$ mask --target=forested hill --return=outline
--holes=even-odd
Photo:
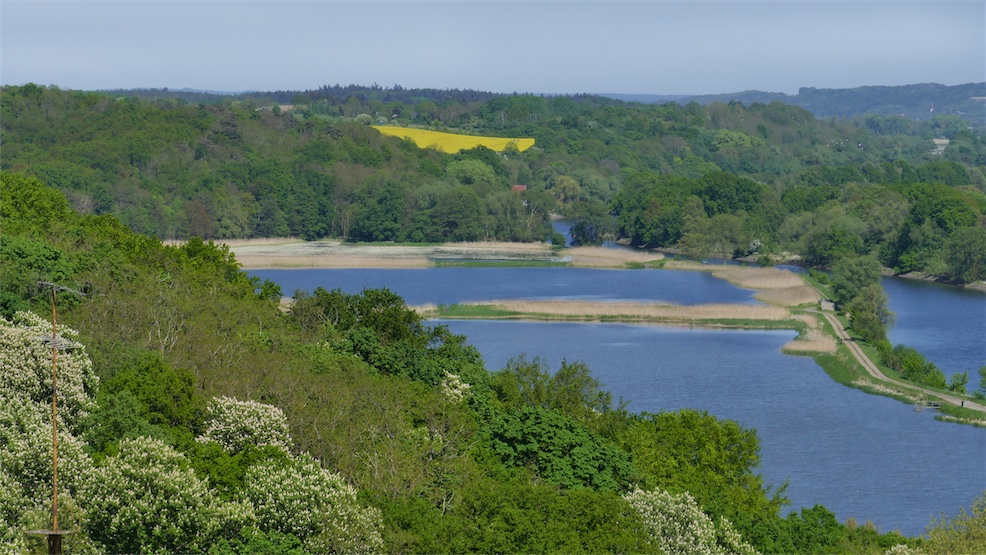
[[[859,122],[818,120],[806,109],[778,102],[646,105],[590,96],[550,97],[516,95],[481,98],[382,100],[388,88],[347,96],[343,88],[317,98],[298,95],[285,107],[232,98],[214,105],[173,98],[148,99],[28,85],[4,88],[0,97],[4,169],[34,175],[65,193],[74,209],[83,213],[113,214],[133,230],[162,238],[232,238],[294,235],[310,239],[332,236],[361,241],[542,240],[550,238],[549,214],[560,213],[572,220],[575,239],[582,244],[620,237],[640,246],[685,248],[690,254],[751,255],[766,259],[783,250],[814,265],[827,265],[842,255],[876,254],[885,266],[902,272],[919,271],[957,281],[983,280],[986,268],[977,250],[984,234],[986,143],[955,115],[918,122],[897,116],[870,116]],[[410,141],[384,136],[367,124],[379,122],[477,135],[535,138],[534,148],[498,153],[481,147],[455,154],[420,148]]]
[[[871,115],[898,116],[918,120],[928,120],[941,115],[958,115],[971,126],[981,130],[986,124],[986,82],[948,86],[935,83],[929,83],[898,86],[868,86],[846,89],[834,89],[802,87],[796,95],[755,90],[731,93],[691,96],[684,95],[671,98],[658,95],[605,95],[616,99],[649,103],[662,103],[672,100],[683,104],[694,101],[700,104],[739,102],[744,104],[780,102],[805,108],[819,118],[839,117],[850,118]]]

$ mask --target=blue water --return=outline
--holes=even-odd
[[[278,283],[286,296],[298,289],[310,292],[319,286],[329,290],[338,288],[347,293],[354,294],[368,288],[387,288],[403,297],[408,304],[451,304],[460,302],[501,299],[532,299],[665,301],[686,305],[709,303],[731,303],[760,304],[753,297],[755,292],[738,288],[703,272],[660,270],[611,270],[550,267],[518,268],[491,268],[451,267],[453,268],[348,270],[332,269],[256,270],[249,273]]]
[[[932,412],[917,413],[907,404],[844,387],[832,381],[811,359],[781,354],[780,347],[795,335],[789,331],[713,330],[658,326],[474,321],[448,321],[453,332],[464,334],[482,353],[489,369],[501,369],[511,357],[523,354],[543,357],[554,370],[563,359],[584,361],[614,395],[627,401],[631,410],[653,412],[687,407],[698,408],[757,430],[762,445],[762,474],[769,485],[791,480],[786,493],[794,509],[823,504],[841,519],[872,520],[881,531],[898,530],[908,535],[921,535],[933,517],[969,506],[976,495],[986,489],[986,430],[934,421]],[[269,270],[250,273],[280,283],[286,294],[296,289],[310,291],[319,286],[354,293],[366,288],[386,287],[404,296],[409,304],[448,304],[461,301],[506,298],[541,298],[658,300],[688,304],[707,302],[756,302],[750,293],[703,273],[650,270],[592,270],[561,268],[443,268],[418,270]],[[899,313],[891,340],[912,344],[913,335],[904,340],[895,338],[900,332],[931,338],[931,348],[943,343],[955,362],[946,362],[914,345],[942,367],[976,370],[986,337],[976,329],[986,295],[968,296],[956,289],[915,282],[898,287],[887,287],[891,308]],[[970,374],[970,386],[979,378]]]
[[[894,344],[905,344],[918,350],[929,360],[941,368],[947,377],[959,372],[968,372],[970,388],[978,387],[978,368],[986,364],[986,293],[968,290],[940,284],[897,278],[883,278],[883,286],[888,296],[888,306],[897,315],[897,323],[888,333],[888,339]]]

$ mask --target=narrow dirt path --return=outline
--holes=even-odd
[[[910,383],[903,384],[883,374],[879,369],[850,337],[841,323],[834,315],[828,312],[814,311],[823,315],[832,326],[838,338],[844,343],[855,358],[874,379],[894,384],[905,385],[909,388],[937,397],[950,404],[980,411],[986,411],[986,406],[976,402]]]

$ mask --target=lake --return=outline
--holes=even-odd
[[[933,517],[969,506],[977,494],[986,489],[986,430],[934,421],[932,412],[916,412],[909,405],[835,384],[810,358],[783,355],[779,348],[795,335],[793,331],[713,330],[669,326],[488,321],[446,321],[452,332],[466,335],[483,355],[488,368],[495,371],[516,355],[541,356],[555,370],[563,359],[585,362],[616,399],[622,397],[632,410],[653,412],[691,407],[756,428],[762,447],[761,473],[768,484],[790,483],[786,493],[795,509],[823,504],[840,519],[872,520],[882,532],[896,529],[908,535],[921,535]],[[386,287],[403,296],[409,304],[439,304],[502,298],[624,300],[657,300],[690,304],[709,302],[757,303],[751,293],[704,273],[656,270],[602,270],[559,268],[437,268],[408,270],[268,270],[249,273],[280,283],[284,292],[322,287],[356,293],[365,288]],[[972,357],[950,363],[966,369],[977,369],[986,335],[967,334],[954,328],[975,328],[986,305],[986,295],[968,296],[966,291],[911,281],[901,288],[888,287],[891,308],[899,312],[895,333],[937,334],[955,348],[944,350]],[[944,318],[930,318],[928,312],[944,311]],[[958,349],[957,338],[970,342]],[[901,309],[914,303],[926,308]],[[970,375],[970,386],[979,379]]]
[[[986,363],[986,293],[963,289],[936,283],[899,278],[883,278],[883,285],[888,297],[888,306],[897,315],[897,324],[888,332],[888,339],[894,344],[901,343],[915,348],[942,369],[947,378],[957,372],[968,371],[970,388],[977,388],[979,379],[978,368]]]

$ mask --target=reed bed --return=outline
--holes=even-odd
[[[790,341],[781,348],[783,352],[795,354],[823,353],[828,354],[837,352],[837,344],[833,338],[817,330],[808,330],[801,336]]]
[[[570,257],[572,266],[590,268],[626,267],[631,264],[644,264],[660,260],[664,258],[663,254],[646,251],[635,251],[627,249],[616,249],[600,247],[590,247],[574,247],[566,250],[565,254]]]
[[[821,298],[820,293],[814,288],[809,285],[803,283],[800,285],[778,289],[761,289],[755,296],[755,298],[769,304],[790,307],[805,305],[810,304],[817,305]]]
[[[782,351],[794,354],[831,354],[837,352],[838,345],[833,337],[824,331],[818,318],[811,314],[796,314],[793,318],[804,323],[807,327],[797,337],[783,346]]]
[[[450,242],[442,244],[441,247],[446,248],[470,250],[514,251],[533,252],[551,252],[550,245],[542,242],[511,242],[489,241],[477,241],[475,242]]]
[[[468,303],[472,305],[490,305],[501,310],[532,315],[546,315],[570,318],[593,319],[604,317],[617,317],[641,320],[689,321],[708,320],[748,320],[781,321],[789,319],[790,315],[786,309],[772,306],[727,304],[710,304],[686,306],[657,303],[571,301],[565,300],[494,300]]]
[[[785,289],[805,285],[804,279],[792,272],[775,268],[767,268],[736,266],[716,267],[712,272],[713,276],[726,280],[736,285],[744,288],[761,290],[772,289]]]
[[[303,243],[303,239],[291,237],[272,237],[268,238],[253,238],[210,240],[217,244],[222,244],[231,247],[268,246]],[[162,241],[162,244],[169,246],[181,246],[188,242],[183,239],[168,239]]]
[[[292,255],[278,256],[263,254],[239,254],[236,258],[243,268],[248,269],[303,268],[347,269],[394,268],[424,268],[433,265],[427,257],[407,257],[395,258],[374,256],[337,254],[317,255]]]

